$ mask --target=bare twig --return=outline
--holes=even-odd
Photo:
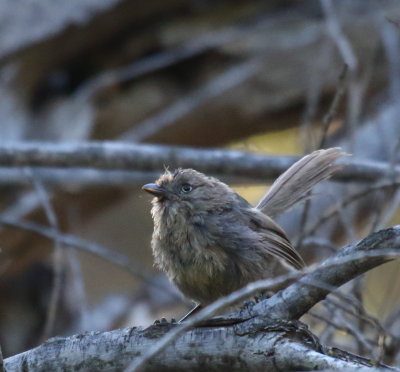
[[[345,64],[339,76],[339,79],[333,99],[329,108],[327,112],[324,116],[322,122],[322,132],[320,141],[318,149],[324,148],[326,141],[329,128],[337,112],[338,106],[345,91],[346,82],[346,78],[348,69],[347,65]],[[305,228],[307,224],[309,217],[309,212],[311,205],[311,200],[308,196],[305,201],[300,220],[300,225],[299,229],[300,233],[298,240],[296,244],[296,249],[300,250],[303,244],[304,238],[306,237],[305,232]],[[311,195],[311,191],[309,191],[307,196]]]
[[[390,155],[390,159],[388,173],[386,178],[393,181],[393,187],[386,192],[384,196],[382,196],[382,201],[374,208],[375,216],[374,220],[371,227],[371,232],[375,231],[383,227],[390,217],[394,214],[398,207],[400,202],[400,194],[398,191],[399,184],[396,184],[396,174],[394,170],[396,166],[397,162],[397,158],[400,151],[400,136],[395,145],[393,150]],[[390,207],[387,206],[387,203],[390,199]]]
[[[379,338],[384,337],[390,333],[382,326],[378,319],[375,318],[367,313],[361,301],[353,295],[348,294],[341,291],[334,291],[333,287],[325,284],[323,287],[328,290],[332,291],[331,294],[332,298],[327,298],[323,303],[327,309],[331,312],[331,320],[334,317],[337,311],[344,314],[348,314],[354,318],[351,323],[355,324],[354,319],[358,320],[361,326],[368,325],[373,327],[377,332]],[[363,278],[357,278],[353,281],[356,283]],[[358,334],[364,333],[360,331],[360,325],[358,325]],[[337,296],[338,301],[332,300]],[[360,355],[364,353],[359,350]],[[354,330],[350,332],[354,335]],[[313,315],[318,314],[314,312]]]
[[[244,82],[250,78],[255,76],[260,70],[263,64],[263,59],[256,58],[245,62],[231,68],[207,84],[196,91],[180,99],[158,114],[147,119],[140,123],[119,138],[123,141],[127,140],[137,142],[142,141],[166,127],[175,123],[180,118],[184,116],[196,108],[227,91]]]
[[[321,94],[321,86],[322,80],[320,76],[315,76],[315,72],[311,77],[309,86],[307,90],[305,100],[306,100],[304,113],[302,115],[301,121],[299,125],[300,129],[300,136],[301,142],[306,153],[312,152],[315,147],[315,139],[314,132],[312,129],[312,125],[315,119],[316,115]],[[326,47],[327,43],[322,46]]]
[[[343,228],[344,233],[346,233],[347,237],[347,241],[353,241],[357,240],[357,234],[356,234],[354,226],[348,214],[347,215],[342,207],[338,209],[338,215],[340,223]]]
[[[344,64],[343,68],[339,76],[338,82],[333,99],[329,108],[327,112],[324,116],[322,122],[322,132],[320,142],[318,148],[324,148],[326,143],[327,136],[329,128],[333,120],[337,116],[338,107],[345,92],[346,86],[346,80],[347,76],[348,68],[347,64]]]
[[[358,65],[358,61],[350,42],[342,31],[340,24],[335,12],[332,0],[321,0],[322,9],[324,12],[326,20],[328,30],[332,39],[336,45],[344,61],[349,67],[351,71],[355,71]]]
[[[89,98],[102,89],[112,85],[122,83],[165,68],[226,44],[232,41],[235,41],[249,33],[261,28],[269,25],[270,18],[267,13],[263,15],[259,15],[258,20],[253,22],[249,25],[242,25],[227,27],[214,31],[207,32],[199,37],[190,40],[181,45],[139,60],[127,65],[101,73],[83,84],[76,92],[82,99]]]
[[[389,89],[391,100],[394,102],[398,102],[400,98],[400,77],[399,40],[399,32],[386,22],[379,22],[379,29],[381,33],[383,45],[387,57],[389,68]],[[373,231],[382,226],[395,211],[400,201],[400,195],[397,198],[393,196],[393,202],[390,208],[384,208],[385,204],[384,202],[380,203],[374,208],[375,214],[375,218],[372,224],[371,230]],[[395,181],[396,177],[393,170],[397,162],[397,158],[400,148],[400,137],[399,137],[390,155],[390,168],[388,171],[388,177]],[[396,105],[397,114],[395,120],[399,123],[399,112],[398,105]],[[395,195],[398,187],[393,187],[392,191]],[[391,196],[389,192],[389,198]]]
[[[69,249],[66,253],[68,260],[69,265],[71,272],[71,286],[73,289],[75,305],[78,310],[79,328],[81,330],[88,330],[87,304],[86,297],[84,282],[79,257],[77,254],[76,249]]]
[[[0,147],[0,166],[13,166],[58,167],[62,168],[79,167],[85,167],[103,169],[149,171],[162,171],[165,165],[172,167],[194,167],[200,171],[222,175],[232,175],[240,177],[249,177],[262,180],[273,179],[278,176],[296,161],[299,157],[281,156],[271,156],[248,153],[239,151],[214,149],[209,150],[172,146],[114,143],[116,142],[64,143],[59,144],[41,143],[30,143],[5,144]],[[334,174],[333,178],[344,181],[372,181],[380,179],[387,174],[388,164],[383,162],[362,161],[349,158],[347,166]],[[395,166],[396,176],[400,175],[400,166]]]
[[[315,312],[311,311],[310,310],[309,314],[317,319],[318,319],[333,327],[337,330],[339,330],[351,335],[357,338],[357,340],[360,336],[360,334],[356,328],[351,324],[349,326],[349,323],[346,319],[344,322],[342,318],[342,321],[345,324],[340,324],[336,322],[331,318],[327,317]],[[370,347],[367,341],[363,339],[362,341],[367,344],[368,348],[370,348]],[[337,315],[337,313],[334,314]]]
[[[50,199],[42,183],[36,178],[32,169],[28,168],[25,171],[32,182],[36,193],[42,205],[49,223],[55,233],[53,257],[53,280],[52,287],[46,320],[41,339],[47,339],[52,334],[56,319],[57,311],[61,295],[62,285],[62,262],[63,254],[60,240],[58,237],[59,226],[56,214],[51,204]]]
[[[374,351],[374,346],[377,346],[377,342],[371,342],[373,341],[367,339],[363,333],[360,330],[354,323],[349,321],[343,314],[342,311],[338,310],[336,314],[339,319],[349,331],[355,338],[360,345],[362,345],[362,349],[361,350],[363,354],[367,351],[370,355],[372,355]]]
[[[311,226],[306,229],[306,235],[310,236],[316,232],[320,226],[321,226],[331,218],[340,212],[344,208],[350,204],[364,197],[373,192],[387,188],[391,188],[400,185],[400,181],[395,182],[391,181],[385,181],[371,186],[362,191],[356,192],[350,195],[345,199],[340,201],[337,205],[330,208]]]
[[[5,209],[0,216],[7,217],[18,219],[26,215],[27,215],[41,206],[41,203],[36,192],[34,191],[29,191],[22,194],[14,201],[12,205]],[[26,183],[27,179],[25,174],[23,178]],[[49,195],[50,199],[53,196]]]
[[[47,314],[46,321],[41,338],[43,340],[47,339],[52,335],[55,325],[59,304],[61,296],[62,286],[62,265],[63,253],[62,248],[59,244],[56,237],[55,244],[53,255],[53,282]]]
[[[379,30],[381,34],[381,38],[385,53],[388,61],[389,75],[390,79],[388,80],[390,97],[394,102],[398,102],[400,98],[400,74],[399,45],[399,30],[395,28],[390,24],[381,20]]]
[[[304,249],[308,246],[318,246],[318,249],[322,249],[324,248],[328,250],[329,252],[333,253],[337,251],[338,250],[338,246],[333,242],[329,239],[321,237],[315,236],[309,236],[304,239],[303,244]]]
[[[398,20],[393,19],[387,16],[385,18],[388,22],[392,24],[398,28],[400,28],[400,21]]]
[[[0,224],[32,232],[40,235],[49,239],[54,239],[57,237],[62,244],[66,247],[70,246],[80,250],[94,255],[114,264],[119,266],[134,276],[141,279],[144,282],[165,293],[169,293],[173,298],[180,299],[180,297],[169,288],[162,285],[153,279],[153,277],[137,265],[133,263],[124,255],[120,253],[96,243],[86,240],[72,234],[56,233],[53,229],[31,222],[23,221],[1,216],[0,214]]]
[[[1,345],[0,346],[0,372],[5,372],[4,368],[4,364],[2,352]]]
[[[71,190],[75,190],[79,188],[95,186],[98,187],[129,187],[141,185],[150,179],[159,177],[159,170],[155,171],[144,171],[112,170],[85,168],[71,168],[65,169],[59,168],[37,167],[30,167],[34,170],[36,178],[41,180],[45,184],[49,186]],[[22,186],[29,186],[31,183],[24,173],[20,168],[12,168],[0,167],[0,186],[7,186],[11,185]],[[37,197],[35,193],[28,193],[23,196],[25,200],[21,200],[22,206],[33,205],[37,206]],[[13,206],[9,209],[15,209]],[[22,213],[21,217],[25,216]]]
[[[332,344],[332,339],[335,337],[336,333],[336,329],[333,325],[327,324],[327,325],[322,331],[319,335],[320,342],[324,344]],[[326,308],[329,312],[328,317],[333,320],[334,320],[334,311],[331,309]]]
[[[325,298],[328,293],[332,291],[333,287],[337,287],[351,279],[391,259],[383,254],[391,249],[400,249],[400,226],[392,228],[380,231],[369,236],[356,244],[352,244],[340,250],[336,256],[327,260],[313,272],[287,288],[268,299],[268,307],[264,301],[254,306],[253,311],[257,311],[261,315],[273,318],[277,316],[290,319],[296,319],[302,315],[318,302]],[[378,251],[374,251],[375,247],[380,247]],[[285,313],[282,313],[282,308],[285,308]],[[290,303],[286,299],[291,298]],[[351,260],[346,262],[347,259]]]
[[[350,93],[348,97],[349,101],[348,108],[348,124],[349,122],[348,128],[350,136],[350,142],[351,146],[346,150],[353,152],[356,125],[358,121],[361,109],[362,85],[356,79],[359,63],[350,41],[345,34],[342,29],[334,7],[334,2],[331,0],[321,0],[321,5],[325,16],[328,32],[342,57],[344,62],[348,67],[351,74],[349,89]]]
[[[395,323],[399,320],[400,320],[400,307],[399,307],[390,314],[387,318],[384,323],[385,325],[385,327],[390,328],[388,329],[392,328]]]
[[[318,109],[318,105],[322,95],[322,88],[325,63],[325,58],[332,55],[334,47],[331,43],[322,43],[318,61],[316,65],[316,68],[311,70],[309,89],[307,89],[306,98],[306,107],[300,125],[301,130],[300,134],[301,142],[306,153],[312,152],[317,147],[318,139],[316,138],[315,131],[312,130],[312,125],[315,121]]]
[[[300,231],[295,247],[297,248],[295,249],[299,251],[302,249],[303,243],[304,240],[306,236],[305,233],[305,227],[307,223],[309,216],[309,212],[311,204],[311,201],[309,196],[311,195],[311,191],[309,191],[306,195],[307,199],[305,200],[300,219],[299,231]]]
[[[334,301],[331,299],[327,299],[326,302],[336,308],[340,308],[344,312],[350,315],[363,321],[371,326],[375,328],[380,332],[385,332],[385,330],[380,323],[379,320],[370,315],[366,312],[362,303],[358,299],[353,297],[349,295],[346,295],[338,291],[336,291],[331,294],[337,297],[340,301]],[[353,310],[346,305],[350,305],[356,310]]]

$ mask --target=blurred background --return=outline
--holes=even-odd
[[[399,161],[400,139],[400,4],[397,0],[299,1],[217,0],[112,0],[105,2],[93,0],[19,0],[0,3],[0,144],[25,141],[51,142],[114,141],[229,149],[276,155],[301,155],[322,147],[341,146],[356,159],[387,162],[388,176],[378,182],[326,182],[314,191],[314,198],[278,219],[309,264],[322,260],[344,245],[376,230],[400,222],[398,180],[391,170]],[[158,171],[130,171],[117,178],[105,170],[68,168],[0,168],[0,343],[5,357],[22,352],[55,335],[68,335],[89,330],[106,330],[127,326],[147,326],[159,317],[179,318],[191,307],[153,266],[150,245],[151,233],[150,196],[141,191],[141,185],[152,181],[164,170],[161,163]],[[363,279],[354,281],[322,303],[304,319],[321,338],[321,342],[396,364],[400,364],[400,290],[399,263],[393,262],[371,272]],[[215,174],[252,203],[256,203],[272,181]]]

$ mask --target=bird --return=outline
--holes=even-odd
[[[154,196],[151,210],[154,226],[151,242],[155,265],[160,268],[184,295],[194,301],[198,308],[203,307],[223,296],[227,295],[253,281],[275,277],[291,270],[300,270],[305,267],[304,260],[292,245],[284,230],[273,220],[279,215],[291,208],[305,197],[313,186],[331,176],[341,166],[332,164],[340,157],[346,155],[339,147],[315,151],[297,161],[275,181],[257,205],[253,206],[224,183],[214,177],[208,176],[193,169],[183,169],[179,168],[172,172],[167,170],[155,182],[144,185],[142,189]]]

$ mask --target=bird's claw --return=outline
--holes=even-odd
[[[161,325],[172,324],[176,324],[177,322],[175,318],[171,318],[171,319],[170,323],[165,317],[160,318],[162,319],[156,319],[153,324],[154,325],[158,325],[163,324]]]

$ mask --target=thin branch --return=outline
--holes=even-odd
[[[247,80],[255,76],[260,70],[263,65],[263,59],[258,57],[244,62],[229,69],[207,84],[190,94],[178,100],[170,106],[160,112],[156,115],[149,118],[140,123],[120,137],[120,140],[124,141],[126,140],[138,142],[142,141],[163,129],[173,124],[179,119],[205,103],[227,91],[243,83]]]
[[[395,27],[400,28],[400,21],[398,20],[393,19],[388,16],[385,16],[385,19],[390,23],[394,25]]]
[[[129,258],[122,254],[104,246],[84,239],[74,235],[57,232],[50,228],[32,222],[17,220],[0,215],[0,225],[9,226],[38,234],[49,239],[54,239],[58,238],[60,242],[66,247],[72,247],[101,258],[124,269],[129,273],[134,276],[163,293],[169,293],[173,299],[182,299],[168,287],[162,285],[157,281],[153,279],[153,277],[139,266],[130,261]]]
[[[340,250],[337,255],[327,260],[314,271],[300,280],[281,291],[267,300],[255,305],[252,311],[270,319],[272,318],[297,319],[303,315],[317,303],[325,298],[333,289],[342,285],[350,280],[383,263],[392,260],[391,256],[386,256],[384,252],[400,253],[400,225],[392,228],[380,231],[369,236],[358,243],[354,243]]]
[[[346,320],[345,324],[339,324],[335,322],[332,318],[327,317],[315,312],[310,311],[309,314],[315,318],[322,321],[338,330],[342,331],[357,338],[357,340],[360,336],[360,335],[357,329],[351,324]],[[361,341],[365,342],[367,341],[363,340]],[[368,344],[366,346],[370,347]],[[335,315],[337,315],[336,312]]]
[[[338,82],[333,99],[329,108],[327,112],[324,116],[322,122],[322,130],[321,139],[318,148],[324,148],[326,143],[327,136],[329,128],[333,120],[337,116],[338,107],[345,92],[346,86],[346,80],[347,76],[348,68],[347,64],[344,64],[343,68],[339,76]]]
[[[55,325],[57,312],[62,290],[62,265],[63,255],[62,246],[59,237],[59,226],[56,214],[51,204],[50,198],[42,182],[36,177],[34,171],[30,168],[26,168],[26,172],[31,180],[39,200],[45,212],[48,221],[55,234],[53,255],[52,259],[53,263],[53,280],[46,320],[41,339],[46,340],[52,333]]]
[[[258,19],[246,25],[237,25],[228,27],[224,27],[218,30],[208,32],[190,40],[176,47],[157,53],[124,66],[104,72],[87,81],[78,88],[75,94],[82,99],[90,98],[100,90],[113,85],[136,79],[146,74],[150,74],[211,50],[218,48],[230,42],[235,41],[270,24],[270,18],[268,14],[262,14],[257,17]]]
[[[27,191],[18,196],[18,198],[8,207],[2,211],[1,216],[6,217],[17,219],[27,215],[35,210],[41,206],[40,201],[35,191]],[[26,174],[24,178],[25,182],[27,179]]]
[[[304,239],[303,243],[303,247],[307,249],[307,246],[318,246],[318,249],[325,249],[331,253],[336,253],[337,249],[338,251],[338,246],[333,242],[330,239],[322,237],[316,236],[309,236]]]
[[[75,190],[79,188],[95,186],[98,187],[129,187],[141,185],[150,179],[154,179],[158,178],[160,170],[154,171],[140,171],[116,170],[84,168],[69,168],[31,167],[34,170],[36,177],[48,186],[72,190]],[[14,168],[4,167],[0,167],[0,186],[29,186],[31,183],[24,173],[22,169],[18,167]],[[36,194],[33,199],[37,200]]]
[[[328,30],[332,39],[336,45],[343,59],[353,73],[357,69],[358,61],[350,42],[342,30],[337,16],[335,12],[332,0],[321,0],[322,9],[325,15],[326,22]]]
[[[388,188],[398,187],[400,185],[400,181],[392,182],[394,181],[383,181],[358,192],[356,192],[350,195],[343,200],[339,201],[336,205],[330,208],[311,226],[306,229],[306,236],[309,236],[315,233],[318,229],[322,225],[337,214],[341,212],[341,210],[356,201],[363,198],[373,192]]]
[[[68,168],[72,167],[120,170],[153,171],[162,171],[166,165],[172,167],[192,167],[204,172],[222,175],[231,175],[251,178],[261,180],[274,179],[294,163],[299,157],[285,156],[270,156],[231,150],[210,149],[206,150],[186,147],[138,144],[128,144],[112,142],[66,143],[58,144],[29,142],[0,145],[0,166],[16,167],[23,166]],[[333,178],[344,181],[374,181],[380,179],[388,173],[388,164],[384,162],[363,161],[352,159],[348,159],[344,168],[334,174]],[[396,176],[400,176],[400,166],[396,166],[395,170]]]
[[[327,299],[326,302],[336,308],[340,309],[344,312],[358,319],[359,319],[373,327],[374,327],[380,332],[385,332],[385,331],[379,321],[375,318],[367,313],[364,308],[362,303],[360,303],[358,299],[348,295],[336,291],[332,293],[332,295],[338,297],[339,301],[337,303],[331,299]],[[354,307],[358,312],[352,310],[345,305],[350,305]]]
[[[69,249],[66,253],[70,270],[70,279],[71,283],[70,285],[74,294],[74,298],[76,307],[78,312],[78,329],[83,330],[88,330],[88,311],[86,295],[85,291],[84,278],[83,279],[81,264],[76,249]]]
[[[309,209],[310,211],[311,201],[310,197],[311,193],[311,189],[306,195],[306,199],[303,206],[302,211],[300,218],[299,230],[300,232],[299,236],[295,245],[296,250],[301,251],[306,235],[305,234],[307,222],[309,218]]]
[[[386,328],[392,328],[396,322],[400,319],[400,307],[399,307],[390,314],[387,318],[384,323]]]
[[[357,326],[355,326],[353,322],[349,322],[343,314],[342,311],[338,311],[337,310],[336,315],[339,319],[344,325],[351,334],[355,337],[359,344],[361,344],[363,348],[363,351],[367,350],[370,354],[372,354],[374,350],[374,346],[378,343],[376,342],[374,343],[367,339],[363,333],[359,330]]]
[[[376,208],[376,217],[371,229],[371,233],[372,232],[384,227],[397,210],[400,203],[400,194],[398,191],[400,182],[396,184],[396,178],[395,167],[399,160],[397,160],[400,150],[400,137],[399,137],[390,156],[390,168],[388,172],[387,178],[393,181],[393,188],[388,190],[385,194],[384,198],[384,202],[380,203]],[[388,206],[388,201],[390,201],[390,206]]]
[[[343,31],[336,13],[334,6],[335,2],[331,0],[320,0],[322,8],[324,13],[328,31],[332,40],[337,47],[345,64],[350,68],[351,76],[349,88],[348,102],[348,128],[350,139],[350,146],[347,150],[354,152],[354,142],[356,126],[358,122],[361,110],[362,102],[361,103],[363,85],[356,80],[356,76],[358,71],[359,61],[349,39]]]
[[[4,367],[4,363],[2,351],[1,346],[0,344],[0,372],[5,372]]]
[[[325,145],[329,129],[330,126],[337,113],[338,106],[345,91],[348,66],[345,64],[339,76],[339,78],[335,93],[329,108],[327,112],[324,116],[322,122],[322,132],[319,144],[317,149],[322,149]],[[309,217],[309,213],[311,206],[311,198],[307,197],[311,195],[311,191],[309,191],[302,211],[299,228],[300,234],[298,240],[296,244],[296,249],[300,250],[303,244],[303,242],[306,236],[305,234],[305,228],[308,222]]]

